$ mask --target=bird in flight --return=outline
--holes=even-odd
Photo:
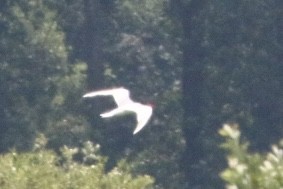
[[[108,112],[106,112],[99,115],[104,118],[105,118],[114,116],[128,112],[132,112],[136,114],[137,124],[137,125],[133,133],[134,134],[138,133],[147,123],[149,120],[152,114],[153,109],[152,105],[146,105],[136,102],[134,102],[130,97],[130,91],[122,87],[119,88],[117,88],[102,90],[90,92],[83,95],[83,98],[93,97],[100,96],[113,96],[115,103],[117,104],[117,108],[114,109]]]

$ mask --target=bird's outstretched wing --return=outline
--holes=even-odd
[[[132,100],[130,98],[130,94],[129,90],[126,89],[122,87],[121,88],[117,88],[102,90],[90,92],[82,96],[85,98],[89,97],[102,96],[113,96],[114,99],[117,105],[119,106],[125,103],[131,102]]]
[[[124,112],[131,112],[136,113],[137,121],[137,125],[133,133],[134,134],[138,133],[142,128],[146,125],[150,118],[153,110],[151,106],[142,104],[141,103],[133,102],[130,98],[130,94],[129,90],[126,89],[121,87],[121,88],[108,89],[104,90],[95,91],[88,93],[87,93],[82,97],[87,98],[87,97],[104,96],[113,96],[114,99],[118,107],[108,112],[100,114],[102,115],[100,116],[104,118],[108,117],[111,117],[120,114]]]
[[[134,134],[138,133],[147,123],[149,120],[152,114],[153,109],[152,108],[151,106],[145,105],[140,104],[138,109],[139,110],[135,111],[137,115],[137,125],[133,133]]]

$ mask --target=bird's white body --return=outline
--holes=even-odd
[[[150,118],[152,114],[152,108],[150,105],[146,105],[136,102],[132,101],[130,98],[130,94],[129,90],[126,89],[121,87],[121,88],[108,89],[104,90],[96,91],[88,93],[83,96],[85,98],[89,97],[104,96],[113,96],[114,99],[118,107],[108,112],[100,114],[101,117],[105,118],[110,117],[121,114],[127,112],[132,112],[136,113],[137,119],[137,125],[133,133],[134,135],[138,132],[146,125]]]

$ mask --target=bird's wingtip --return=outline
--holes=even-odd
[[[138,132],[142,130],[143,127],[138,127],[134,130],[133,135],[134,135],[138,133]]]
[[[92,92],[88,93],[87,93],[82,96],[83,98],[92,97],[93,96]]]

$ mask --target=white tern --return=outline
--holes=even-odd
[[[136,115],[137,121],[137,125],[133,133],[134,134],[138,133],[147,123],[149,120],[152,114],[153,109],[152,105],[146,105],[136,102],[134,102],[130,97],[130,91],[122,87],[118,88],[108,89],[103,90],[95,91],[87,93],[83,96],[83,98],[100,96],[113,96],[114,100],[118,107],[108,112],[106,112],[99,115],[104,118],[110,117],[128,112],[134,112]]]

